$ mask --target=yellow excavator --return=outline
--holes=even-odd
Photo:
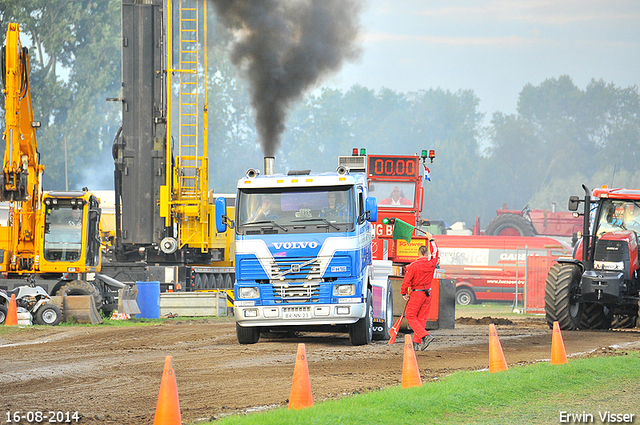
[[[78,311],[79,320],[88,319],[93,323],[101,321],[97,309],[109,311],[116,308],[117,291],[122,289],[120,299],[135,300],[135,290],[124,284],[99,274],[101,268],[100,211],[99,199],[86,189],[79,191],[42,192],[42,174],[45,166],[40,162],[35,129],[41,125],[34,121],[29,80],[29,53],[26,47],[21,46],[19,24],[10,23],[6,35],[6,41],[1,51],[2,83],[5,100],[5,127],[3,135],[5,150],[3,168],[0,174],[0,200],[8,210],[6,222],[0,222],[0,289],[9,292],[23,285],[42,286],[51,296],[83,295],[90,301],[82,305],[66,306],[63,301],[60,306],[65,313],[65,309]]]

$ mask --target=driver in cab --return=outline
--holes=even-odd
[[[266,220],[270,221],[273,220],[277,220],[279,217],[275,210],[275,202],[272,195],[262,195],[261,201],[261,205],[254,211],[249,219],[249,222],[253,222]]]
[[[76,208],[75,207],[72,211],[72,217],[68,224],[73,227],[81,227],[82,225],[82,209]]]
[[[346,207],[343,204],[337,203],[337,194],[334,192],[329,192],[327,195],[328,205],[321,210],[318,217],[343,217],[348,215]]]

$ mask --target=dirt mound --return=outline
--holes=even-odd
[[[485,316],[485,317],[478,319],[470,317],[461,317],[455,320],[457,324],[466,325],[487,325],[491,324],[498,325],[514,325],[514,322],[508,319],[502,318],[493,318],[489,316]]]

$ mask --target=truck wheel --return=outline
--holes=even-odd
[[[254,344],[258,342],[260,335],[260,327],[243,327],[236,323],[236,331],[238,342],[241,344]]]
[[[93,296],[96,307],[100,309],[102,302],[102,296],[98,288],[93,284],[89,282],[85,281],[78,280],[74,280],[66,283],[66,284],[59,288],[55,295],[89,295]]]
[[[580,325],[584,305],[578,301],[579,287],[581,276],[581,269],[577,264],[557,263],[550,268],[546,281],[545,294],[545,315],[548,326],[552,329],[554,321],[558,321],[559,325],[562,330],[576,330]]]
[[[531,222],[525,218],[519,215],[510,213],[506,213],[497,216],[490,221],[486,227],[485,231],[485,235],[506,236],[535,236],[536,234],[535,230]]]
[[[367,290],[367,297],[366,312],[364,317],[360,319],[355,323],[349,326],[349,335],[351,344],[355,346],[364,345],[371,343],[373,336],[373,320],[372,297],[371,290]]]
[[[580,329],[610,329],[612,325],[612,315],[609,309],[601,305],[593,303],[585,303],[580,323]]]
[[[35,316],[35,320],[37,324],[43,325],[56,326],[61,322],[62,318],[62,313],[60,309],[55,305],[51,304],[43,304],[36,312]]]
[[[4,305],[0,305],[0,325],[5,323],[5,322],[7,316],[8,308]]]
[[[457,290],[455,298],[458,305],[470,305],[475,303],[476,301],[475,295],[472,290],[464,287]]]
[[[373,340],[389,340],[390,336],[389,331],[393,325],[393,294],[391,290],[391,283],[389,282],[387,294],[386,311],[383,324],[382,325],[382,330],[378,332],[373,332]]]

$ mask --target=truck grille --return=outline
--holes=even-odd
[[[288,280],[299,278],[306,278],[310,277],[315,278],[320,278],[320,263],[318,259],[306,258],[297,258],[293,259],[275,259],[271,264],[271,275],[274,279],[278,279],[281,276]]]
[[[273,291],[273,298],[276,303],[311,302],[319,302],[320,296],[320,284],[317,282],[291,283],[274,284],[272,285]]]

